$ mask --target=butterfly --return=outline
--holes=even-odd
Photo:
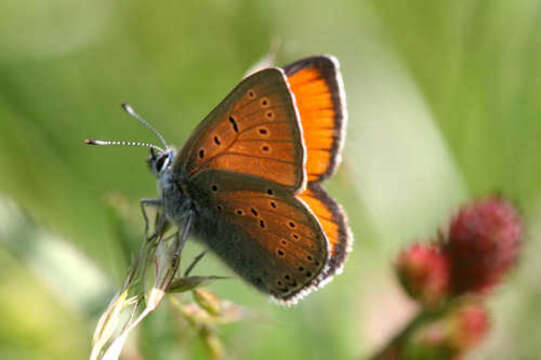
[[[91,140],[85,142],[96,145],[140,145],[150,147],[149,165],[158,182],[159,199],[142,199],[143,216],[147,206],[157,207],[165,216],[165,222],[175,225],[201,241],[243,279],[259,290],[286,304],[293,304],[300,298],[329,281],[336,274],[341,272],[352,242],[352,236],[343,210],[322,188],[321,183],[332,175],[340,163],[347,119],[345,96],[338,60],[330,56],[312,56],[283,67],[272,67],[261,70],[245,78],[229,94],[196,128],[179,151],[167,145],[163,137],[128,106],[124,109],[154,132],[165,148],[143,143]]]

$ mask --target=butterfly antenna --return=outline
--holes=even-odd
[[[153,127],[145,120],[139,115],[138,115],[130,105],[126,103],[122,103],[122,107],[128,114],[134,118],[148,129],[157,137],[164,147],[165,148],[167,148],[167,144],[163,136]]]
[[[147,147],[156,150],[160,152],[165,152],[165,150],[153,144],[145,143],[141,142],[127,141],[116,141],[100,140],[86,139],[85,138],[84,143],[90,145],[109,145],[128,146]]]

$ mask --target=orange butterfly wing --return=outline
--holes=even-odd
[[[191,196],[200,207],[194,225],[195,233],[243,278],[261,290],[286,303],[292,303],[318,285],[323,278],[329,263],[329,245],[319,222],[303,201],[292,195],[283,187],[266,180],[246,175],[216,170],[208,170],[197,174],[190,180],[188,188]]]
[[[188,177],[209,169],[217,169],[255,176],[274,182],[287,188],[293,194],[303,189],[306,181],[305,165],[305,153],[298,115],[284,72],[277,68],[269,68],[254,74],[245,79],[200,123],[175,160],[174,171]]]
[[[335,58],[324,56],[315,56],[298,61],[284,68],[291,89],[295,96],[303,131],[303,135],[306,146],[308,185],[307,189],[297,196],[305,202],[317,217],[321,224],[331,247],[331,255],[328,269],[323,276],[329,277],[336,273],[341,272],[345,258],[351,247],[352,239],[345,214],[341,208],[318,184],[332,175],[335,171],[340,162],[347,116],[345,104],[345,97],[338,62]]]
[[[341,161],[341,152],[347,118],[345,103],[345,95],[343,90],[342,81],[337,60],[331,57],[323,56],[316,56],[301,60],[284,68],[291,90],[294,94],[302,126],[304,141],[306,145],[307,155],[306,165],[309,182],[321,181],[331,176]]]

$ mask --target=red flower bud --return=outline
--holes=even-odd
[[[448,240],[444,246],[444,252],[449,258],[451,269],[451,288],[456,295],[471,291],[476,292],[482,292],[490,289],[494,286],[516,261],[522,230],[521,219],[513,206],[499,197],[491,196],[467,205],[461,209],[451,222]]]
[[[429,245],[422,245],[418,244],[412,246],[400,254],[396,263],[396,270],[403,285],[406,290],[411,297],[419,301],[426,307],[433,308],[441,304],[447,296],[449,284],[449,264],[447,259],[437,247]]]

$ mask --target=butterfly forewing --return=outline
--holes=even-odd
[[[174,171],[183,172],[189,177],[208,169],[219,169],[259,177],[283,186],[290,192],[297,192],[303,189],[306,178],[304,145],[297,111],[285,75],[281,69],[270,68],[252,75],[241,82],[207,117],[197,128],[186,144],[175,162]]]
[[[194,191],[191,195],[201,208],[195,227],[201,238],[233,269],[246,280],[262,290],[285,302],[291,302],[318,284],[329,262],[329,244],[318,221],[303,201],[293,196],[283,187],[267,180],[237,173],[214,170],[209,170],[196,175],[191,179],[190,188]],[[208,228],[221,229],[218,233],[208,234]]]

